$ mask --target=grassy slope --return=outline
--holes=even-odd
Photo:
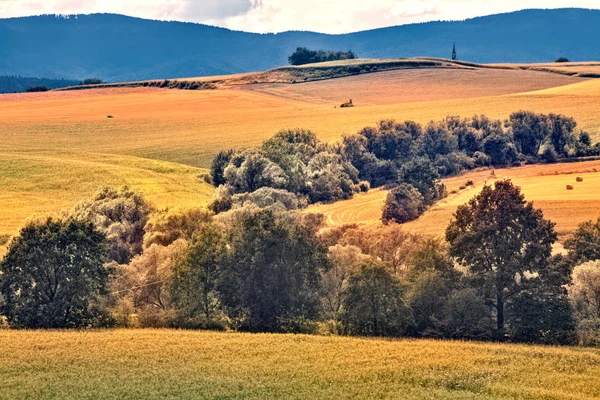
[[[540,112],[558,112],[574,116],[583,128],[600,138],[600,82],[527,71],[515,81],[514,75],[489,79],[489,74],[473,75],[473,70],[447,70],[453,78],[449,83],[446,75],[429,70],[405,70],[406,77],[393,76],[413,82],[412,86],[390,86],[389,72],[315,83],[289,86],[301,92],[307,89],[312,98],[339,93],[340,99],[336,103],[330,96],[321,102],[292,100],[245,90],[188,91],[147,88],[108,89],[0,96],[0,185],[3,189],[0,210],[0,234],[13,233],[32,212],[53,212],[72,205],[81,198],[89,195],[101,184],[119,185],[127,183],[146,192],[159,208],[207,204],[212,188],[198,180],[218,150],[254,146],[282,129],[300,127],[315,130],[324,141],[336,141],[344,134],[352,133],[383,118],[411,119],[424,123],[450,114],[468,116],[481,112],[497,118],[506,118],[513,110],[528,109]],[[339,109],[332,106],[347,99],[352,80],[369,78],[371,90],[363,91],[366,97],[352,97],[358,107],[351,109]],[[576,84],[538,92],[480,97],[489,92],[513,93],[521,89],[517,81],[530,90],[575,82]],[[461,93],[469,93],[469,98],[449,99],[448,91],[457,94],[457,84]],[[403,91],[400,101],[391,91]],[[423,86],[415,85],[422,78]],[[133,170],[122,165],[134,165]],[[506,69],[507,75],[516,73]]]
[[[600,217],[600,199],[598,195],[598,187],[600,187],[600,161],[593,162],[529,166],[514,168],[492,170],[476,171],[443,180],[449,191],[457,191],[435,205],[417,220],[404,225],[408,230],[425,234],[440,236],[444,234],[445,230],[458,206],[467,202],[479,192],[485,184],[490,184],[499,179],[510,179],[521,188],[527,200],[533,201],[535,206],[542,208],[546,217],[557,223],[557,231],[562,238],[574,231],[579,223]],[[307,212],[322,213],[327,216],[328,223],[333,226],[356,223],[363,224],[375,224],[380,223],[381,214],[387,191],[378,189],[356,196],[352,199],[331,204],[315,205],[308,208]],[[459,190],[470,180],[474,181],[474,186]],[[566,190],[567,183],[575,186],[575,190],[571,191]],[[585,178],[582,183],[575,182],[578,176]]]
[[[592,399],[600,397],[600,351],[592,349],[411,340],[391,341],[354,338],[293,335],[265,335],[155,330],[118,330],[93,332],[28,332],[0,331],[4,359],[0,365],[0,399],[38,398],[82,399],[93,398],[153,399],[157,398],[190,399],[194,398],[215,399],[247,398],[252,399],[503,399]]]

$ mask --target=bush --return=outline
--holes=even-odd
[[[386,224],[390,222],[403,223],[417,219],[421,215],[425,208],[425,205],[423,197],[415,187],[409,184],[401,184],[393,189],[387,196],[383,211],[382,220]]]
[[[570,62],[568,58],[562,57],[560,57],[555,60],[556,63],[565,63]]]
[[[549,163],[556,163],[558,159],[556,152],[552,147],[548,146],[543,151],[541,157],[544,162]]]
[[[368,192],[370,189],[370,183],[367,181],[363,181],[359,182],[359,188],[360,192]]]

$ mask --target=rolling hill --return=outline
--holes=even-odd
[[[457,43],[459,58],[479,63],[532,62],[551,62],[561,55],[578,61],[600,59],[600,40],[597,34],[597,27],[600,23],[600,10],[561,9],[556,10],[530,10],[484,17],[455,22],[435,22],[392,27],[341,35],[328,35],[309,32],[286,32],[278,34],[254,34],[189,23],[152,21],[111,14],[82,15],[68,17],[44,16],[4,19],[0,19],[0,75],[16,75],[55,78],[83,79],[89,77],[97,77],[110,81],[123,81],[227,74],[269,69],[287,63],[287,57],[298,45],[318,49],[352,49],[362,57],[389,58],[422,56],[449,57],[453,41]]]
[[[417,68],[389,71],[297,84],[243,84],[212,90],[172,90],[153,87],[113,88],[0,95],[0,236],[14,234],[30,215],[57,212],[90,195],[101,185],[128,185],[142,192],[159,208],[184,208],[207,205],[215,190],[202,179],[214,156],[222,149],[252,147],[285,128],[305,128],[315,131],[321,140],[332,142],[382,119],[413,120],[423,124],[450,115],[470,116],[483,113],[495,118],[506,119],[512,111],[523,109],[547,113],[553,112],[573,116],[596,140],[600,139],[600,80],[532,70],[532,65],[509,69],[483,68]],[[598,217],[597,202],[580,207],[587,198],[578,198],[580,191],[576,190],[571,201],[553,203],[554,216],[564,216],[560,233],[568,233],[577,221]],[[360,203],[345,214],[359,222],[375,210],[378,214],[383,200],[380,193],[379,202],[372,202],[366,207]],[[339,105],[351,96],[356,108],[342,110]],[[543,191],[539,200],[557,200]],[[561,182],[556,192],[562,196],[565,192]],[[567,221],[574,211],[578,217]],[[553,172],[556,166],[548,166],[548,172]],[[427,229],[442,225],[428,224]]]

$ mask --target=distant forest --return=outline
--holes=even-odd
[[[80,84],[80,81],[75,80],[57,79],[36,78],[17,76],[0,76],[0,94],[26,92],[28,88],[37,87],[46,87],[50,89],[54,89],[63,87],[72,86]]]
[[[555,10],[527,10],[460,21],[414,24],[339,35],[331,35],[308,32],[286,32],[275,34],[256,34],[191,23],[154,21],[109,14],[83,15],[67,17],[46,16],[0,19],[0,75],[15,75],[83,79],[92,76],[108,81],[125,81],[215,75],[266,70],[287,64],[289,56],[298,48],[352,50],[363,58],[435,57],[450,58],[455,41],[459,59],[478,63],[533,62],[553,62],[559,57],[565,57],[572,61],[600,60],[597,31],[600,24],[600,10],[559,9]]]

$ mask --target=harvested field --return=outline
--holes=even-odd
[[[417,220],[403,225],[407,230],[428,235],[441,236],[444,232],[458,206],[464,204],[477,194],[485,184],[492,184],[495,180],[510,179],[516,184],[520,186],[528,201],[533,201],[535,206],[544,210],[545,217],[557,223],[556,229],[561,239],[574,231],[579,223],[600,218],[600,198],[598,188],[600,184],[600,160],[591,162],[528,166],[524,167],[470,172],[461,176],[449,178],[444,181],[450,193],[448,197],[435,205]],[[307,211],[322,213],[326,216],[329,224],[333,226],[356,223],[361,224],[372,224],[379,223],[387,191],[377,189],[348,200],[331,204],[310,206]],[[475,185],[462,190],[458,189],[471,179]],[[575,190],[567,191],[565,185],[573,185]],[[583,182],[575,181],[578,176],[584,178]]]
[[[306,83],[294,85],[280,84],[263,84],[240,86],[241,89],[277,96],[283,98],[320,104],[338,105],[351,98],[357,106],[374,105],[385,105],[401,103],[457,99],[501,95],[533,91],[582,82],[585,79],[534,71],[487,69],[413,69],[383,72],[373,75],[362,75],[340,79]]]
[[[104,184],[117,185],[128,184],[143,191],[160,207],[204,205],[209,199],[213,189],[199,178],[206,170],[215,154],[222,149],[254,146],[282,129],[300,127],[314,130],[322,140],[333,142],[381,119],[414,120],[421,123],[451,115],[469,116],[484,113],[491,117],[504,119],[513,111],[523,109],[546,113],[555,112],[575,117],[581,128],[589,131],[596,139],[600,139],[600,80],[586,80],[554,74],[501,69],[483,71],[447,69],[429,69],[377,73],[306,84],[287,85],[284,94],[265,94],[249,90],[188,91],[151,88],[120,88],[7,95],[0,95],[0,183],[3,188],[3,206],[0,210],[0,235],[13,234],[30,214],[53,212],[72,205]],[[514,92],[520,77],[527,77],[528,90],[574,82],[579,83],[535,91],[482,97],[454,98],[462,92],[471,96]],[[390,91],[389,87],[398,75],[403,77],[410,92]],[[357,107],[344,109],[334,108],[330,101],[340,93],[340,103],[352,98]],[[361,210],[360,220],[377,220],[369,210]],[[366,97],[360,99],[349,92],[353,86]],[[454,86],[447,84],[448,79],[454,80]],[[594,203],[587,206],[590,214]],[[126,169],[122,165],[136,165]]]

